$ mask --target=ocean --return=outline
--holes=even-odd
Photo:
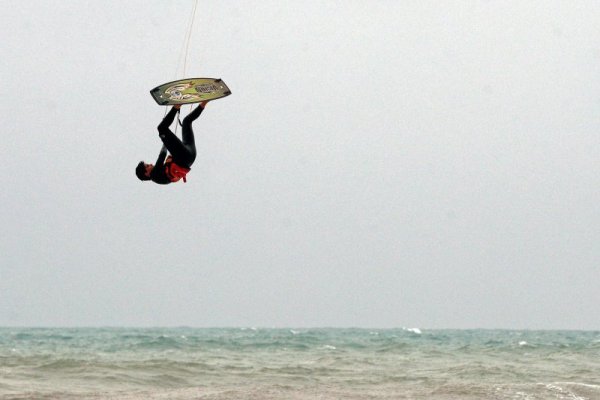
[[[397,329],[274,329],[249,328],[204,329],[182,327],[161,329],[113,328],[80,328],[64,329],[0,328],[0,399],[252,399],[262,400],[275,399],[434,399],[509,399],[522,400],[545,399],[600,400],[600,332],[580,331],[441,330]]]

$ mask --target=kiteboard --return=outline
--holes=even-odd
[[[197,103],[205,101],[218,99],[232,94],[227,85],[221,79],[207,78],[190,78],[166,83],[156,87],[149,92],[159,105],[176,105]]]

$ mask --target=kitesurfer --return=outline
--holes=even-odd
[[[163,143],[163,146],[155,164],[146,164],[143,160],[136,166],[136,174],[139,179],[143,181],[150,180],[158,184],[167,184],[179,181],[181,178],[186,183],[186,175],[190,170],[193,163],[196,157],[196,150],[192,122],[200,116],[209,101],[205,101],[201,103],[183,119],[182,126],[182,139],[180,140],[169,128],[173,121],[181,106],[174,105],[158,126],[159,136]],[[167,151],[171,154],[167,157]]]

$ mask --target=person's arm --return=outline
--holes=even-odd
[[[167,155],[167,149],[165,145],[163,145],[160,152],[156,162],[154,166],[154,169],[158,169],[159,170],[163,168],[165,159]]]
[[[170,178],[166,175],[164,166],[165,160],[167,156],[167,150],[166,146],[163,146],[160,152],[157,160],[155,164],[150,173],[150,177],[152,181],[160,184],[166,184],[170,183]]]

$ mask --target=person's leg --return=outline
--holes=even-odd
[[[192,123],[198,118],[204,109],[206,102],[202,102],[198,106],[184,118],[182,124],[182,142],[186,145],[190,145],[195,146],[195,142],[194,135],[192,127]]]
[[[159,133],[162,130],[169,130],[170,125],[172,124],[176,115],[179,111],[179,107],[172,107],[170,111],[166,115],[158,126]]]
[[[203,102],[198,106],[189,114],[185,117],[182,123],[182,142],[184,146],[187,150],[187,155],[181,158],[182,165],[191,166],[194,161],[196,157],[196,151],[194,133],[192,128],[192,124],[200,115],[204,109],[207,102]]]
[[[164,118],[158,126],[159,136],[168,150],[174,158],[185,158],[188,151],[181,141],[169,128],[173,121],[179,109],[174,106]]]
[[[188,151],[179,138],[171,131],[171,130],[167,129],[160,132],[159,136],[167,149],[171,155],[175,158],[185,158]]]

